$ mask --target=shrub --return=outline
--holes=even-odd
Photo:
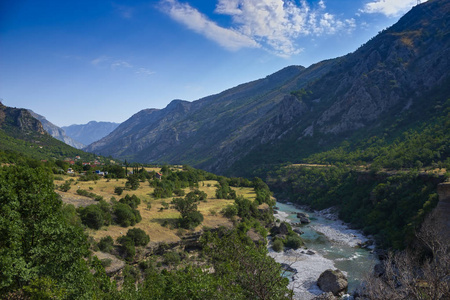
[[[59,189],[64,192],[67,192],[69,189],[70,191],[71,185],[70,181],[65,181],[65,183],[60,186]]]
[[[169,265],[175,265],[179,264],[181,260],[180,255],[176,252],[167,252],[163,255],[164,259],[164,264]]]
[[[279,252],[283,251],[284,247],[283,241],[280,239],[276,239],[273,241],[272,248],[273,250],[277,252]]]
[[[115,187],[114,192],[116,194],[120,196],[123,192],[124,188],[122,187]]]
[[[134,229],[129,229],[126,236],[132,239],[133,240],[135,245],[138,246],[145,246],[150,242],[150,238],[142,229],[136,228],[132,228]]]
[[[237,215],[238,213],[238,208],[234,205],[228,205],[224,208],[223,208],[221,212],[223,215],[224,216],[228,218],[231,218]]]
[[[97,230],[104,224],[104,220],[102,210],[96,205],[90,205],[84,208],[79,208],[80,216],[83,224],[84,224],[90,228],[97,229]]]
[[[134,225],[138,222],[136,216],[135,212],[131,209],[129,205],[120,202],[115,205],[113,211],[114,209],[115,220],[118,224],[124,227],[126,227]],[[138,210],[136,212],[139,214]]]
[[[125,259],[125,260],[129,262],[133,261],[134,257],[136,253],[134,241],[129,237],[127,236],[122,236],[117,239],[117,240],[121,246],[120,247],[121,254]]]
[[[141,202],[140,198],[133,194],[132,196],[127,195],[123,198],[120,199],[119,202],[122,203],[129,205],[132,209],[136,209]]]
[[[101,263],[103,267],[109,267],[111,264],[112,263],[112,259],[106,258],[105,259],[101,259]]]
[[[105,236],[107,237],[103,237],[98,244],[99,249],[103,252],[105,252],[109,253],[112,251],[114,242],[111,236]]]
[[[300,248],[303,244],[303,242],[301,238],[297,235],[289,235],[286,242],[286,247],[293,248],[291,249],[296,249]]]
[[[173,195],[174,193],[175,195],[180,197],[185,195],[185,191],[181,189],[176,189],[173,191]]]
[[[179,219],[179,223],[180,227],[187,229],[194,228],[200,224],[203,220],[204,219],[202,214],[198,211],[193,211],[186,213],[183,217]]]

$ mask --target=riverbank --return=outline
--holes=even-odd
[[[369,250],[358,247],[359,244],[365,243],[369,240],[360,231],[349,228],[349,225],[344,223],[338,219],[336,214],[329,210],[313,212],[302,209],[291,204],[277,203],[278,210],[274,215],[276,219],[293,224],[298,223],[297,213],[301,212],[309,215],[311,223],[297,226],[300,230],[304,232],[301,236],[305,242],[307,249],[288,250],[283,252],[278,253],[269,248],[269,255],[273,257],[277,262],[286,264],[297,271],[290,278],[290,288],[294,290],[296,299],[311,299],[322,293],[317,284],[317,280],[321,273],[328,269],[340,269],[348,277],[349,283],[349,292],[351,292],[359,285],[360,281],[366,273],[373,269],[376,260]]]

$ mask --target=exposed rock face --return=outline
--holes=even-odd
[[[65,134],[64,130],[50,122],[43,116],[40,115],[30,110],[28,110],[34,118],[35,118],[40,121],[45,131],[53,137],[75,148],[80,149],[84,147],[85,145],[71,138]]]
[[[46,132],[43,127],[40,121],[33,117],[28,110],[24,109],[8,107],[4,105],[0,102],[0,128],[10,130],[18,130],[23,133],[32,132],[40,134],[45,134]]]
[[[276,235],[287,235],[289,232],[289,230],[285,222],[282,222],[279,227],[275,225],[271,230],[271,232]]]
[[[330,292],[336,296],[342,296],[347,291],[348,283],[346,276],[338,269],[334,270],[328,269],[321,274],[319,278],[317,283],[320,289],[326,292]]]

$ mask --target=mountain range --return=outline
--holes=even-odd
[[[436,98],[448,97],[449,76],[450,38],[448,26],[450,19],[450,1],[434,0],[416,6],[391,27],[381,32],[354,52],[345,56],[320,62],[309,67],[289,66],[265,78],[246,83],[217,94],[191,102],[174,99],[165,109],[148,109],[140,111],[119,126],[109,135],[87,147],[87,151],[133,161],[167,163],[185,163],[217,173],[239,173],[239,169],[249,166],[255,167],[274,162],[298,161],[312,153],[329,149],[356,136],[364,137],[393,123],[396,119],[404,117],[422,109]]]
[[[76,140],[84,144],[84,145],[88,145],[96,141],[97,141],[106,136],[119,126],[119,123],[107,122],[101,122],[91,121],[86,124],[77,124],[66,126],[60,127],[67,135]]]
[[[82,143],[66,135],[65,131],[61,128],[48,121],[45,117],[36,113],[31,110],[29,110],[29,111],[33,117],[40,121],[45,131],[51,135],[53,137],[77,149],[81,149],[86,146]]]

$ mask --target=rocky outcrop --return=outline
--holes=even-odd
[[[302,225],[303,224],[309,224],[311,222],[309,218],[309,215],[308,215],[304,213],[299,212],[298,214],[297,212],[297,219],[298,217]]]
[[[322,291],[326,292],[330,292],[336,296],[341,296],[346,293],[348,286],[348,282],[346,276],[338,269],[334,270],[328,269],[321,274],[318,280],[317,284]]]
[[[0,128],[8,131],[12,133],[14,131],[19,132],[23,134],[33,133],[37,133],[42,135],[46,133],[40,121],[33,117],[29,111],[25,109],[8,107],[0,103]]]
[[[75,148],[80,149],[84,147],[85,147],[85,145],[71,138],[65,134],[64,130],[50,122],[43,116],[36,113],[31,110],[28,110],[34,118],[35,118],[40,121],[45,131],[53,137]]]

